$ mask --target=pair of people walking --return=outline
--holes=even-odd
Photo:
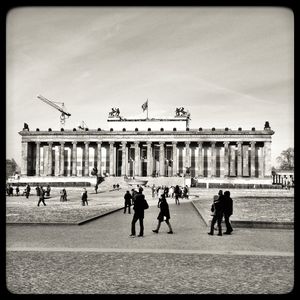
[[[218,233],[217,236],[222,236],[222,220],[224,215],[225,226],[226,224],[226,230],[223,234],[230,234],[233,230],[230,221],[230,216],[232,215],[233,211],[233,202],[229,191],[225,191],[223,195],[223,190],[219,190],[218,195],[215,195],[213,199],[213,203],[211,208],[213,219],[212,217],[210,232],[208,232],[209,236],[214,234],[214,227],[217,222]]]
[[[130,237],[135,237],[136,234],[135,225],[138,219],[139,221],[140,227],[140,231],[138,237],[142,237],[144,234],[144,225],[143,221],[144,217],[144,210],[148,208],[149,207],[146,200],[144,195],[142,193],[143,189],[139,187],[139,190],[134,196],[132,199],[133,201],[133,205],[134,215],[131,224],[131,233]],[[160,207],[160,212],[157,218],[158,220],[157,228],[152,232],[157,233],[158,233],[162,222],[165,221],[169,228],[169,234],[173,234],[173,231],[171,225],[169,221],[170,217],[169,207],[165,197],[165,194],[162,194],[160,198],[158,204],[159,209]],[[130,195],[129,192],[128,190],[128,194]],[[125,198],[127,192],[124,197]],[[125,209],[124,212],[125,214]]]

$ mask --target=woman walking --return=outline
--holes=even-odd
[[[170,217],[169,207],[165,197],[165,194],[162,194],[160,200],[159,198],[158,206],[160,209],[160,211],[158,217],[157,216],[158,222],[157,227],[155,230],[151,230],[155,233],[158,233],[161,224],[164,220],[164,216],[166,218],[165,221],[169,228],[169,230],[168,234],[173,234],[173,231],[171,225],[169,221]]]

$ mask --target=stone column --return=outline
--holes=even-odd
[[[245,176],[249,176],[249,147],[248,145],[244,145],[242,146],[243,152],[243,158],[242,175]]]
[[[129,154],[129,147],[126,147],[125,152],[125,163],[126,161],[125,166],[125,175],[128,176],[129,174],[129,169],[128,162],[129,156],[128,158]]]
[[[62,142],[60,144],[60,170],[59,174],[60,176],[64,176],[64,161],[65,163],[64,156],[64,144],[66,143]]]
[[[229,142],[224,142],[224,177],[228,177],[229,175],[229,167],[228,169],[229,165]]]
[[[240,177],[242,176],[242,142],[238,141],[240,142],[237,142],[237,176]]]
[[[260,148],[259,161],[259,167],[258,172],[259,178],[265,177],[264,176],[264,147],[262,147]]]
[[[135,151],[134,168],[135,168],[134,172],[134,176],[140,176],[139,171],[140,156],[139,153],[140,151],[139,146],[139,142],[135,142],[134,145]]]
[[[102,167],[101,158],[102,160],[101,156],[102,156],[101,150],[102,142],[97,142],[97,164],[98,176],[102,176]]]
[[[215,148],[216,142],[211,142],[211,177],[215,177],[216,175],[216,150]]]
[[[255,177],[255,143],[257,142],[253,141],[252,141],[250,142],[251,146],[251,162],[250,164],[251,172],[250,176],[253,177]]]
[[[36,142],[36,176],[40,176],[40,142]]]
[[[264,177],[268,177],[267,178],[271,177],[272,173],[271,160],[271,142],[269,141],[265,141],[264,144],[264,150],[265,148],[264,155]]]
[[[177,144],[176,142],[172,142],[172,147],[173,145],[172,152],[172,157],[173,163],[172,161],[173,172],[173,176],[176,176],[178,171],[177,170],[178,161],[177,160]]]
[[[230,176],[236,176],[236,172],[235,161],[236,157],[235,159],[235,146],[231,145],[230,147],[229,145],[229,153],[230,151],[229,162],[230,170],[229,172]]]
[[[151,144],[152,146],[151,142],[147,142],[147,176],[151,176],[152,175],[152,171],[151,164],[152,166],[151,160],[152,156],[152,152],[151,149],[152,151]]]
[[[159,143],[160,147],[159,159],[160,165],[160,171],[159,175],[161,176],[165,176],[165,159],[164,146],[164,142],[161,142]]]
[[[185,162],[185,171],[188,169],[186,168],[190,168],[191,166],[190,160],[191,162],[190,155],[190,142],[185,142],[186,149]]]
[[[84,142],[85,146],[84,157],[84,176],[89,176],[89,142]]]
[[[48,152],[48,174],[46,175],[51,176],[52,176],[52,148],[53,144],[54,143],[50,142],[47,144],[49,145]]]
[[[73,145],[72,150],[72,176],[77,176],[77,142],[72,142],[72,147]]]
[[[113,162],[114,158],[114,142],[109,142],[110,147],[109,150],[109,170],[110,176],[113,176],[114,174],[114,166]]]
[[[125,176],[126,174],[126,142],[122,142],[122,161],[121,172],[121,176]]]
[[[27,176],[28,166],[28,142],[26,142],[22,141],[22,160],[21,171],[21,175],[26,176]]]
[[[60,175],[60,146],[54,146],[54,176],[56,177]]]
[[[204,167],[203,150],[203,142],[198,142],[198,162],[196,170],[197,168],[198,170],[198,175],[199,177],[203,177],[204,175]]]

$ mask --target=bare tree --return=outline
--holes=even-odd
[[[294,169],[294,148],[291,148],[291,147],[281,152],[281,155],[276,158],[278,159],[276,159],[279,164],[281,169],[284,170],[290,170]]]

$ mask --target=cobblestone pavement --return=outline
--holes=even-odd
[[[78,294],[162,294],[279,294],[290,292],[293,286],[293,257],[232,255],[155,253],[118,253],[50,252],[9,252],[7,258],[7,280],[9,290],[14,293],[51,294],[63,293]]]
[[[243,228],[235,229],[232,236],[207,236],[207,228],[190,201],[182,200],[180,205],[176,205],[170,200],[171,223],[174,231],[173,235],[167,234],[168,229],[166,224],[162,224],[159,234],[151,233],[156,225],[159,210],[156,206],[157,200],[147,196],[151,207],[145,211],[145,236],[141,238],[129,238],[132,215],[119,211],[81,226],[7,225],[6,235],[7,257],[6,267],[7,287],[14,293],[106,293],[119,294],[156,293],[218,294],[223,293],[228,294],[243,293],[247,294],[286,293],[292,289],[294,278],[293,266],[294,230],[250,229]],[[139,227],[137,222],[137,233]]]

